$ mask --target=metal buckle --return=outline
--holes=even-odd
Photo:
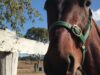
[[[79,37],[80,36],[82,35],[82,31],[78,25],[73,25],[72,27],[72,31],[75,35]]]

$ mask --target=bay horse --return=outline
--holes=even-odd
[[[91,5],[91,1],[89,0],[46,0],[45,7],[45,8],[47,12],[47,16],[49,35],[49,39],[50,41],[48,50],[44,58],[44,71],[46,75],[100,75],[100,29],[96,24],[92,17],[92,13],[90,8],[88,7]]]

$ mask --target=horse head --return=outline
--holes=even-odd
[[[47,0],[45,4],[45,8],[47,12],[48,26],[50,42],[49,47],[44,59],[44,68],[46,75],[79,75],[85,75],[85,73],[82,68],[82,65],[84,62],[86,50],[86,45],[89,34],[91,30],[91,18],[92,14],[90,9],[89,7],[91,3],[91,1],[89,0]]]

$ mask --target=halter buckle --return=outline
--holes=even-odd
[[[73,25],[71,29],[74,34],[74,35],[78,36],[78,37],[82,35],[82,31],[78,25]]]

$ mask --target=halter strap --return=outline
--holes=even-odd
[[[85,58],[85,54],[87,50],[85,44],[90,32],[91,28],[91,20],[89,20],[87,26],[88,24],[88,29],[84,35],[83,34],[80,28],[81,27],[79,27],[76,25],[72,25],[66,22],[62,21],[57,21],[50,27],[49,32],[50,32],[54,29],[58,27],[63,27],[70,30],[70,31],[82,41],[82,48],[81,46],[82,50],[82,65],[84,62]]]

